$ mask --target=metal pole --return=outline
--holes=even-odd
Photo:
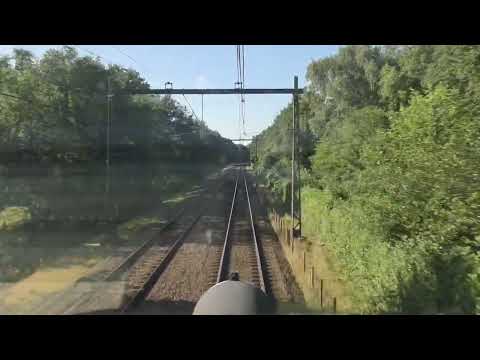
[[[202,138],[205,134],[204,133],[204,96],[202,93],[201,98],[201,120],[202,124],[201,125],[201,130],[200,135]]]
[[[298,195],[297,193],[298,201],[298,208],[297,221],[298,219],[297,227],[298,227],[297,231],[297,235],[301,238],[302,230],[301,232],[302,226],[302,220],[301,197],[301,178],[300,169],[301,167],[300,162],[301,144],[299,140],[297,148],[297,160],[296,164],[297,168],[297,187]],[[298,94],[295,94],[295,113],[297,125],[297,141],[298,139],[298,134],[300,134],[301,127],[300,124],[300,109],[298,97]],[[295,84],[298,86],[298,83]]]
[[[321,279],[320,286],[320,303],[322,310],[323,308],[323,293],[324,285],[324,281],[325,280]]]
[[[107,79],[107,120],[106,143],[106,202],[105,206],[110,212],[110,185],[111,179],[110,181],[111,176],[110,161],[111,156],[110,152],[111,134],[111,99],[113,95],[111,93],[110,76]]]
[[[304,250],[303,255],[303,268],[305,274],[306,272],[306,253]]]
[[[296,125],[297,127],[296,120],[296,111],[297,113],[296,105],[297,96],[294,92],[293,96],[292,113],[293,111],[292,128],[292,149],[291,172],[291,217],[292,221],[291,228],[291,237],[292,241],[294,240],[295,220],[295,198],[296,194],[295,189],[296,165]],[[298,89],[298,78],[296,75],[294,78],[294,89]]]
[[[311,287],[314,288],[314,266],[312,266],[311,269]]]
[[[108,77],[107,80],[107,119],[106,140],[106,171],[107,175],[106,188],[107,197],[110,189],[109,179],[110,175],[110,119],[111,116],[110,111],[110,77]]]

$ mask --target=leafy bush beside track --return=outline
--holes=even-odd
[[[302,102],[302,136],[301,145],[303,168],[303,214],[304,233],[312,240],[326,243],[333,257],[336,270],[348,281],[357,311],[367,313],[400,312],[414,313],[431,312],[456,312],[477,313],[480,308],[480,178],[480,127],[477,95],[480,88],[480,46],[419,46],[388,48],[384,47],[346,46],[333,57],[313,62],[308,69],[309,88]],[[289,152],[275,147],[280,133],[285,132],[289,119],[281,114],[272,126],[258,137],[260,159],[257,168],[277,196],[279,208],[288,211],[288,199],[282,191],[288,183]]]

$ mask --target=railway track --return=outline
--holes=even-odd
[[[133,251],[124,259],[112,269],[107,270],[88,277],[77,280],[77,283],[84,281],[103,282],[109,282],[120,281],[140,260],[147,253],[151,251],[155,252],[158,246],[155,246],[164,233],[171,229],[179,220],[187,210],[186,208],[182,208],[176,215],[165,224],[140,246]],[[74,312],[77,309],[89,302],[91,298],[96,295],[87,293],[82,296],[71,306],[62,313],[67,314]]]
[[[183,242],[200,218],[202,217],[204,206],[202,206],[202,197],[209,192],[207,190],[199,199],[184,207],[171,219],[165,224],[152,236],[136,249],[112,270],[98,274],[85,280],[91,280],[101,282],[125,281],[125,292],[124,296],[125,300],[118,310],[122,313],[128,312],[140,303],[146,297],[153,286],[181,246]],[[87,303],[93,298],[100,296],[97,294],[85,294],[78,299],[73,306],[70,306],[63,314],[71,313],[76,309],[80,308]],[[189,210],[194,209],[195,215],[185,215]],[[181,223],[180,219],[188,220]],[[165,242],[170,245],[165,248]],[[199,205],[202,210],[198,211]]]
[[[162,235],[166,231],[170,229],[174,224],[178,223],[179,219],[187,212],[188,208],[194,209],[200,204],[202,203],[200,199],[190,204],[190,207],[186,206],[184,207],[170,220],[148,240],[146,241],[130,255],[119,265],[111,272],[105,277],[104,281],[112,281],[117,279],[129,269],[148,251],[153,247],[156,242],[158,242],[158,237]],[[196,221],[202,216],[198,215],[197,214]],[[192,230],[189,226],[187,230]],[[218,188],[218,183],[215,187]]]
[[[127,300],[121,307],[120,312],[125,313],[135,308],[136,306],[147,298],[150,292],[176,254],[194,227],[205,213],[209,205],[206,201],[200,204],[201,209],[198,214],[194,216],[189,226],[184,230],[180,234],[173,244],[169,247],[168,251],[154,247],[146,253],[129,274],[129,278],[127,281]],[[217,194],[223,183],[215,188],[214,194]]]
[[[257,236],[254,213],[252,209],[251,192],[250,194],[247,178],[243,169],[239,169],[236,177],[230,210],[228,218],[222,252],[218,264],[218,269],[216,279],[216,283],[227,280],[232,272],[238,272],[241,281],[249,282],[258,287],[268,295],[270,290],[262,247]]]
[[[131,310],[144,300],[172,259],[184,241],[195,225],[202,216],[201,212],[195,216],[187,228],[182,231],[171,246],[167,249],[154,246],[138,261],[130,272],[127,281],[126,300],[119,311],[125,313]]]
[[[115,312],[129,313],[148,298],[157,283],[174,258],[196,225],[212,204],[204,194],[192,203],[191,210],[182,209],[151,238],[145,242],[112,270],[103,276],[100,280],[121,286],[117,292],[121,298],[115,307]],[[214,256],[213,267],[208,270],[215,274],[215,278],[210,280],[211,285],[228,279],[231,272],[238,272],[241,281],[250,282],[268,295],[271,295],[269,270],[256,229],[252,196],[247,175],[242,168],[237,168],[233,183],[231,179],[221,185],[217,183],[210,192],[210,196],[216,196],[221,186],[226,186],[225,191],[230,192],[233,187],[232,201],[224,200],[215,200],[225,202],[225,235],[222,242],[217,243],[218,253]],[[101,298],[110,295],[102,289],[97,289],[94,294],[87,294],[74,306],[68,310],[74,309],[77,314],[84,304],[87,309],[92,305],[102,304]],[[219,224],[210,226],[218,228]],[[212,220],[205,219],[208,223]]]

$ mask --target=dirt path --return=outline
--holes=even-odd
[[[32,313],[53,295],[63,292],[75,283],[78,278],[89,275],[92,271],[93,266],[100,262],[101,258],[86,258],[83,262],[69,265],[64,265],[56,267],[52,266],[41,268],[26,278],[10,286],[0,293],[0,313],[7,314],[25,314]],[[61,260],[68,260],[67,256]]]

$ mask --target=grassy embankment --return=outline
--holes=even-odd
[[[149,227],[164,223],[173,209],[189,199],[188,192],[202,183],[205,175],[218,167],[210,166],[206,171],[199,171],[177,167],[177,172],[159,179],[153,178],[152,183],[158,187],[143,193],[143,197],[136,200],[146,205],[143,211],[136,210],[119,217],[116,222],[95,226],[87,227],[83,224],[74,224],[76,219],[83,218],[89,213],[78,211],[83,207],[74,207],[81,201],[83,192],[84,205],[90,200],[84,196],[88,191],[88,186],[81,188],[81,193],[73,194],[69,199],[59,199],[58,193],[52,192],[48,194],[47,190],[52,188],[52,184],[47,183],[40,195],[45,200],[44,204],[54,204],[58,207],[49,208],[51,216],[61,216],[60,208],[74,219],[60,227],[40,229],[37,225],[34,233],[25,229],[32,228],[32,221],[41,221],[41,216],[31,207],[8,207],[2,218],[0,253],[2,268],[0,279],[3,288],[2,305],[15,313],[26,311],[43,299],[70,286],[78,279],[88,275],[96,265],[108,258],[114,249],[120,246],[136,246],[144,240],[140,234]],[[129,202],[134,200],[134,196],[126,196],[122,205],[125,210]],[[20,196],[19,204],[24,205],[26,196],[39,196],[33,193]],[[150,206],[152,197],[157,199],[156,206]],[[60,204],[69,204],[69,208],[57,206]],[[91,212],[95,212],[95,207],[91,207]]]

